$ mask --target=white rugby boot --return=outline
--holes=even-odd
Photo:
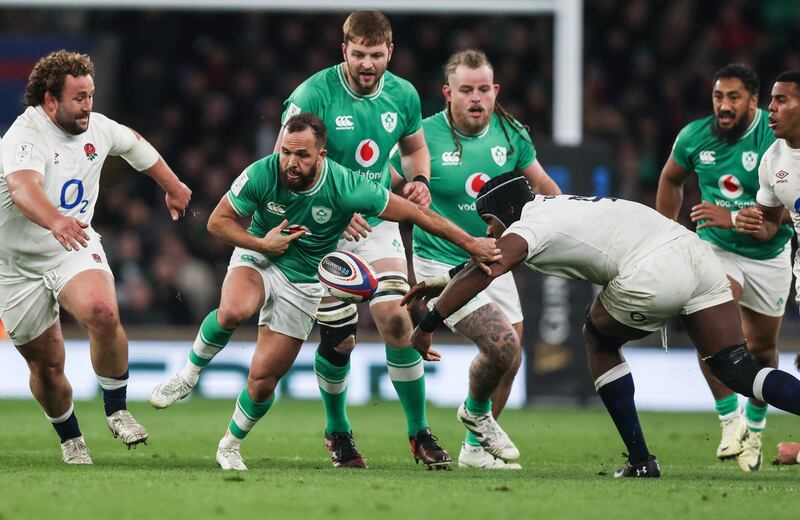
[[[472,446],[462,442],[461,450],[458,459],[458,466],[463,468],[498,469],[503,470],[507,469],[516,470],[521,469],[521,465],[517,463],[511,462],[510,463],[495,457],[490,454],[481,446]]]
[[[83,436],[70,439],[60,444],[64,462],[68,464],[94,464],[91,458]]]
[[[716,451],[716,456],[721,460],[731,459],[739,455],[743,449],[743,441],[747,435],[747,426],[741,413],[736,413],[735,415],[726,419],[720,420],[720,424],[722,432],[721,439]]]
[[[762,446],[763,440],[761,431],[757,432],[748,430],[745,438],[742,444],[743,448],[737,459],[741,469],[746,472],[752,472],[759,471],[762,463]]]
[[[247,471],[248,469],[244,462],[240,452],[240,446],[238,443],[234,445],[225,445],[221,440],[216,453],[216,461],[222,470]]]
[[[467,429],[471,431],[487,452],[492,455],[505,461],[514,460],[519,458],[519,451],[512,441],[496,421],[490,412],[482,415],[476,415],[469,412],[466,408],[465,403],[462,403],[458,409],[457,416]]]
[[[156,387],[149,393],[148,402],[157,409],[163,409],[188,396],[196,384],[191,383],[185,379],[180,374],[176,374]]]
[[[141,443],[146,444],[149,435],[145,428],[140,424],[136,420],[128,410],[120,410],[107,417],[108,426],[115,438],[120,438],[125,445],[129,448],[134,447]]]

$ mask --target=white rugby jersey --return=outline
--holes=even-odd
[[[536,195],[533,201],[526,204],[519,220],[511,225],[504,234],[514,233],[522,237],[528,244],[528,254],[525,262],[531,269],[544,274],[567,278],[584,279],[603,286],[618,275],[624,264],[635,262],[660,246],[685,235],[694,235],[684,227],[642,204],[620,199],[566,195],[550,196]]]
[[[777,139],[767,150],[763,156],[759,168],[759,188],[756,198],[757,202],[763,206],[772,207],[784,206],[790,211],[796,232],[800,234],[800,149],[790,148],[784,139]]]
[[[45,113],[41,106],[28,108],[17,118],[3,138],[0,147],[2,158],[0,181],[0,261],[13,265],[24,265],[36,269],[48,265],[63,255],[68,254],[48,230],[27,219],[12,202],[5,177],[15,171],[32,170],[44,175],[44,190],[49,200],[58,211],[90,224],[98,196],[100,175],[103,163],[108,155],[120,155],[129,151],[138,140],[132,130],[96,112],[91,113],[87,131],[78,135],[67,134],[56,126]]]

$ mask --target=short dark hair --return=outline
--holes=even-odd
[[[35,64],[27,83],[24,98],[24,106],[36,106],[42,104],[46,92],[50,91],[55,98],[60,101],[67,74],[77,77],[88,75],[94,77],[94,66],[89,55],[66,51],[62,49],[51,53],[41,59]]]
[[[383,14],[376,10],[358,10],[350,14],[343,24],[343,39],[344,43],[350,42],[362,44],[366,46],[370,46],[379,45],[384,43],[388,46],[392,44],[392,30],[390,22]]]
[[[310,127],[316,138],[316,143],[320,149],[325,147],[327,139],[327,128],[321,119],[313,113],[304,112],[293,116],[288,119],[285,124],[285,129],[286,133],[294,133],[303,131]]]
[[[758,76],[752,67],[743,63],[731,63],[723,67],[716,72],[712,81],[715,83],[720,79],[727,78],[739,78],[747,91],[752,95],[758,95],[760,88],[760,82]]]
[[[791,82],[795,83],[795,89],[800,91],[800,71],[791,71],[785,71],[781,73],[776,77],[775,82]]]

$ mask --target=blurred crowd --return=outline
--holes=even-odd
[[[159,188],[119,160],[108,160],[94,222],[101,233],[116,277],[124,324],[197,324],[215,304],[232,248],[210,237],[205,230],[207,218],[232,181],[250,162],[272,152],[285,97],[310,74],[341,61],[341,24],[347,13],[329,14],[113,11],[0,12],[0,24],[6,32],[71,34],[90,39],[97,48],[98,104],[109,116],[142,132],[194,192],[189,216],[176,225],[169,220]],[[587,140],[607,143],[613,155],[614,194],[653,205],[658,174],[682,125],[711,111],[711,79],[715,70],[732,60],[751,63],[762,76],[762,106],[766,105],[772,80],[781,69],[800,69],[800,15],[796,0],[657,0],[585,0],[584,134]],[[500,102],[530,128],[535,143],[549,139],[552,115],[553,25],[551,16],[415,16],[390,14],[396,48],[389,70],[411,81],[421,94],[423,117],[442,109],[441,67],[452,52],[473,46],[485,50],[494,63],[496,81],[501,84]],[[686,205],[699,197],[690,187]]]

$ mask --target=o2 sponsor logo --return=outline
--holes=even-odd
[[[81,205],[79,213],[85,213],[89,203],[88,199],[84,199],[84,187],[82,181],[79,179],[71,179],[66,181],[62,187],[60,195],[60,207],[69,210]]]

